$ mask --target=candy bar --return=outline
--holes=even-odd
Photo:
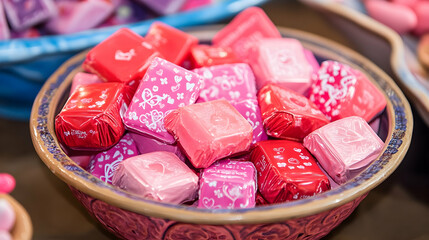
[[[97,75],[88,73],[80,72],[78,74],[77,72],[73,78],[70,92],[71,93],[72,93],[80,86],[82,86],[97,83],[101,83],[103,82]]]
[[[232,49],[239,59],[246,60],[249,54],[249,50],[254,44],[259,42],[262,38],[281,38],[281,35],[275,26],[264,12],[263,10],[257,7],[250,7],[239,14],[225,27],[215,35],[212,41],[214,46],[227,47],[231,47]]]
[[[5,199],[0,199],[0,231],[8,231],[12,230],[13,227],[15,222],[16,216],[13,208],[11,204]]]
[[[329,123],[328,119],[324,115],[314,104],[302,95],[295,92],[289,89],[278,86],[272,84],[268,84],[259,91],[258,96],[259,105],[261,109],[263,122],[267,135],[278,138],[300,141],[311,132]]]
[[[365,120],[360,117],[352,116],[335,121],[322,127],[308,135],[304,140],[304,145],[318,160],[318,161],[325,170],[336,182],[340,184],[345,182],[354,176],[358,172],[369,165],[374,160],[375,160],[382,149],[384,144],[383,142],[370,127]]]
[[[144,38],[125,28],[122,28],[102,42],[94,47],[88,54],[83,64],[84,69],[99,76],[105,81],[112,82],[124,82],[129,84],[133,81],[138,81],[143,77],[153,58],[160,55],[151,45],[145,42]]]
[[[55,6],[53,0],[3,0],[4,7],[10,24],[14,30],[22,30],[40,23],[57,14]]]
[[[180,108],[167,115],[164,121],[166,129],[175,137],[194,167],[199,168],[207,168],[214,162],[219,159],[235,154],[247,151],[251,145],[253,130],[251,126],[231,104],[225,99],[195,104]]]
[[[150,137],[136,133],[130,132],[131,137],[133,138],[135,142],[140,153],[141,154],[149,153],[158,151],[162,151],[171,152],[177,155],[181,160],[185,162],[186,157],[181,151],[179,147],[175,144],[167,144]]]
[[[153,46],[160,52],[164,59],[177,65],[180,65],[189,54],[192,47],[198,44],[198,39],[195,37],[177,29],[162,23],[163,22],[154,22],[151,26],[148,33],[145,37],[146,41]]]
[[[10,32],[8,24],[6,20],[6,19],[5,15],[2,1],[0,1],[0,40],[5,40],[10,38]]]
[[[238,102],[236,102],[232,103],[232,104],[249,123],[252,126],[253,130],[253,137],[252,144],[255,144],[257,142],[268,139],[268,137],[265,132],[261,117],[261,112],[256,99],[248,99]]]
[[[192,47],[190,56],[190,60],[192,64],[193,68],[197,68],[206,67],[225,64],[237,63],[241,62],[236,56],[233,52],[231,48],[227,47],[216,47],[202,44]]]
[[[93,156],[90,163],[88,168],[90,173],[106,183],[112,183],[113,174],[120,162],[134,156],[139,155],[136,144],[129,134],[125,134],[120,140],[120,141],[111,148],[106,151],[101,152]]]
[[[386,105],[386,99],[380,90],[362,73],[344,64],[333,61],[324,61],[315,77],[315,81],[310,90],[310,99],[325,115],[329,120],[333,121],[350,116],[359,116],[363,118],[368,122],[382,112]]]
[[[200,182],[199,197],[198,208],[218,209],[249,208],[255,207],[256,183],[256,172],[255,168],[251,162],[243,162],[226,159],[217,162],[205,169],[203,171]]]
[[[257,87],[259,89],[269,83],[274,83],[280,86],[289,88],[301,94],[305,95],[312,83],[312,79],[311,77],[313,69],[307,60],[304,49],[299,41],[295,39],[285,38],[280,39],[266,39],[262,40],[252,48],[252,53],[249,57],[249,62],[255,74]]]
[[[306,198],[330,189],[329,179],[323,173],[310,153],[304,147],[301,143],[287,140],[269,140],[257,143],[251,154],[251,160],[254,164],[258,172],[257,176],[258,188],[264,199],[271,203],[278,203],[291,200]]]
[[[144,4],[151,9],[156,12],[163,15],[167,15],[175,13],[179,11],[181,7],[185,2],[185,0],[137,0],[140,2]]]
[[[129,88],[123,84],[119,83],[99,83],[78,87],[75,91],[69,98],[60,113],[56,116],[55,123],[55,127],[56,135],[61,143],[72,149],[78,150],[82,149],[91,150],[101,150],[109,148],[120,140],[125,130],[121,117],[125,112],[131,98]]]
[[[204,102],[223,98],[231,102],[236,101],[240,101],[248,99],[255,99],[256,97],[255,79],[252,71],[248,64],[242,63],[236,64],[229,64],[206,67],[196,69],[192,70],[203,77],[204,83],[197,102]]]
[[[58,34],[68,34],[90,29],[95,27],[102,23],[105,19],[113,13],[114,9],[114,5],[111,1],[99,0],[87,0],[85,1],[59,1],[55,2],[56,6],[58,9],[58,15],[50,19],[46,25],[46,28],[51,32]]]
[[[195,102],[198,96],[200,87],[202,80],[200,76],[163,59],[156,57],[152,62],[145,76],[141,82],[133,98],[130,106],[124,118],[124,123],[128,129],[137,132],[151,136],[166,143],[175,143],[174,138],[168,133],[164,127],[164,117],[177,108],[191,104]]]
[[[168,152],[153,152],[129,158],[119,164],[113,176],[113,184],[123,189],[150,199],[177,204],[193,200],[198,189],[198,178],[175,154]]]

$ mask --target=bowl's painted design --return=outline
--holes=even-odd
[[[319,238],[325,235],[344,220],[357,206],[371,189],[378,185],[394,171],[405,155],[410,143],[412,130],[412,114],[407,101],[399,89],[388,76],[363,57],[339,45],[314,35],[288,29],[279,29],[286,36],[299,39],[306,47],[314,52],[319,61],[326,59],[332,59],[344,62],[363,71],[380,86],[389,101],[386,110],[382,115],[379,135],[386,143],[382,153],[369,167],[356,177],[337,188],[310,198],[273,205],[249,209],[219,210],[202,209],[153,201],[125,192],[96,178],[78,166],[62,151],[54,134],[54,118],[66,100],[73,74],[82,70],[81,65],[86,53],[80,54],[67,62],[47,81],[36,99],[32,112],[30,125],[35,148],[41,158],[50,169],[71,187],[73,192],[91,214],[107,228],[121,238],[150,236],[168,239],[176,239],[181,237],[194,239],[210,237],[222,239],[255,239],[268,237],[277,238]],[[194,32],[202,41],[208,41],[216,31],[210,30],[203,30]]]

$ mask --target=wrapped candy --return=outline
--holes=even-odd
[[[140,36],[128,29],[122,28],[97,45],[89,51],[82,67],[87,71],[96,74],[105,81],[110,82],[124,82],[130,85],[135,84],[143,77],[153,58],[161,55],[155,49]]]
[[[12,192],[16,185],[16,181],[14,177],[11,175],[7,173],[0,173],[0,194]]]
[[[140,153],[141,154],[143,154],[152,152],[161,151],[171,152],[177,155],[181,160],[185,162],[186,158],[186,157],[181,151],[179,147],[175,144],[167,144],[150,137],[136,133],[130,132],[131,137],[133,138],[135,142]]]
[[[253,137],[252,144],[255,144],[257,142],[268,139],[268,136],[267,136],[262,122],[261,113],[260,109],[258,105],[258,101],[255,99],[249,99],[238,102],[233,102],[232,104],[238,111],[249,123],[252,126],[253,130]]]
[[[270,140],[257,143],[251,154],[251,160],[254,164],[257,170],[258,188],[264,199],[270,203],[278,203],[291,200],[306,198],[330,189],[330,186],[328,178],[317,165],[314,159],[301,143],[287,140]]]
[[[180,10],[181,11],[186,11],[201,7],[208,5],[215,2],[215,0],[186,0],[184,4],[182,6]]]
[[[11,204],[5,199],[0,199],[0,232],[3,231],[11,231],[15,223],[16,217],[15,211],[14,210]]]
[[[314,55],[310,50],[306,49],[304,49],[304,52],[307,62],[311,65],[312,69],[312,73],[315,74],[317,73],[320,67],[320,66],[317,60]],[[312,84],[312,79],[311,82]]]
[[[204,102],[223,98],[231,102],[236,101],[240,101],[248,99],[255,99],[256,97],[255,79],[252,71],[248,64],[242,63],[236,64],[227,64],[195,69],[192,71],[202,76],[203,76],[204,82],[199,95],[198,102]]]
[[[56,135],[61,143],[72,149],[79,150],[101,150],[106,149],[117,143],[124,133],[125,129],[121,117],[125,112],[131,99],[129,87],[119,83],[100,83],[79,87],[69,98],[61,111],[55,118],[55,127]]]
[[[117,186],[123,189],[150,199],[157,200],[162,202],[175,203],[177,204],[193,200],[196,196],[198,188],[198,178],[196,174],[185,165],[175,154],[168,152],[154,152],[131,157],[121,162],[118,167],[113,176],[113,185]]]
[[[246,60],[249,54],[249,49],[263,38],[281,38],[281,35],[275,26],[264,12],[263,10],[257,7],[249,7],[236,16],[231,22],[214,36],[212,41],[214,46],[223,47],[230,47],[239,59]]]
[[[161,22],[156,22],[151,25],[149,30],[145,38],[146,41],[153,46],[160,52],[164,59],[177,65],[180,65],[189,54],[192,47],[198,44],[198,39],[191,35],[172,27],[165,24]]]
[[[259,91],[258,95],[259,105],[261,108],[263,122],[267,135],[278,138],[300,141],[311,132],[329,123],[328,119],[324,115],[313,103],[303,96],[289,89],[280,87],[272,84],[268,84]]]
[[[269,205],[270,203],[266,201],[259,191],[257,191],[255,200],[256,204],[256,206],[258,206]]]
[[[0,1],[0,40],[5,40],[10,38],[10,32],[7,21],[6,20],[5,14],[2,1]]]
[[[256,184],[256,172],[255,168],[251,162],[234,161],[229,159],[221,160],[213,164],[209,167],[203,170],[200,182],[199,197],[198,207],[202,208],[215,209],[251,208],[255,206]]]
[[[324,61],[315,77],[315,81],[311,88],[309,98],[325,115],[329,120],[333,121],[350,116],[359,116],[363,118],[368,122],[374,118],[382,112],[386,105],[386,99],[380,90],[362,73],[344,64],[333,61]]]
[[[291,89],[303,95],[305,95],[312,83],[311,75],[314,70],[307,60],[303,47],[298,40],[289,38],[282,38],[280,39],[264,39],[259,41],[252,49],[252,53],[249,57],[249,62],[255,74],[257,87],[259,89],[269,83],[274,83],[280,86]]]
[[[384,143],[371,128],[365,120],[360,117],[352,116],[332,122],[322,127],[308,135],[304,140],[304,145],[318,160],[318,161],[325,170],[337,183],[341,184],[352,178],[356,174],[368,166],[371,162],[377,158],[383,147]]]
[[[110,184],[112,183],[112,179],[114,172],[119,164],[121,162],[129,158],[134,156],[139,155],[136,144],[129,134],[125,134],[120,140],[119,142],[109,149],[105,151],[99,153],[93,156],[90,163],[88,167],[88,171],[93,175],[103,181]]]
[[[148,7],[152,9],[154,11],[162,15],[167,15],[172,14],[178,12],[186,0],[137,0],[140,2],[144,4]]]
[[[123,120],[125,125],[130,130],[151,136],[166,143],[175,143],[174,139],[166,130],[164,126],[164,117],[177,108],[192,104],[196,101],[202,80],[200,76],[163,59],[156,57],[152,62],[145,76],[141,82],[135,94]]]
[[[190,56],[190,60],[192,64],[193,68],[209,67],[212,66],[226,64],[236,63],[240,62],[240,61],[233,52],[231,48],[227,47],[217,47],[209,45],[200,44],[192,47]]]
[[[153,12],[146,8],[145,8],[140,4],[134,0],[116,0],[112,2],[114,6],[114,13],[107,18],[103,23],[99,25],[99,28],[104,27],[127,24],[137,22],[148,19],[154,18],[157,16]]]
[[[180,108],[167,115],[164,120],[166,129],[175,137],[194,167],[199,168],[207,168],[215,161],[225,157],[247,151],[251,145],[253,130],[251,126],[231,104],[224,99],[195,104]]]
[[[88,73],[80,72],[78,74],[77,72],[73,78],[70,92],[71,93],[72,93],[80,86],[82,86],[97,83],[103,83],[103,82],[97,75]]]
[[[57,14],[57,12],[53,0],[3,0],[4,7],[10,24],[14,30],[22,30],[40,23]]]

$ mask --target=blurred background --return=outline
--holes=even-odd
[[[80,204],[72,195],[65,184],[52,174],[38,157],[31,142],[28,123],[29,112],[35,96],[46,78],[65,60],[76,53],[95,44],[116,29],[115,24],[127,24],[142,35],[147,30],[148,24],[155,17],[182,28],[209,23],[226,23],[238,12],[250,5],[261,5],[273,22],[279,26],[307,31],[333,40],[358,51],[370,44],[361,39],[359,43],[349,37],[334,21],[328,14],[300,1],[273,0],[269,1],[248,0],[234,1],[225,0],[203,6],[174,14],[157,12],[153,9],[143,9],[139,18],[133,20],[136,24],[119,19],[105,23],[105,28],[83,32],[77,28],[78,34],[64,35],[68,32],[58,32],[57,26],[37,26],[32,33],[23,37],[37,37],[33,39],[21,39],[0,41],[0,171],[12,174],[16,179],[16,189],[10,194],[26,208],[32,219],[34,230],[33,239],[115,239],[112,235],[102,229],[87,213]],[[411,100],[415,122],[412,142],[407,155],[396,171],[384,182],[373,190],[346,221],[324,239],[429,239],[429,153],[427,145],[428,128],[424,120],[425,114],[417,111]],[[375,60],[379,66],[388,66],[390,61],[387,56]],[[57,43],[78,42],[69,47]],[[88,39],[84,43],[76,41],[76,37]],[[22,46],[34,50],[22,53]],[[391,69],[386,68],[387,74],[392,75]],[[127,14],[128,9],[116,14]],[[53,59],[57,62],[53,65],[48,64]],[[141,21],[149,21],[143,25]]]

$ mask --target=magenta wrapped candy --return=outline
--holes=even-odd
[[[256,99],[248,99],[238,102],[231,103],[238,111],[249,123],[252,127],[253,129],[253,135],[252,144],[255,144],[257,142],[268,139],[268,137],[265,131],[262,120],[261,115],[261,111],[258,105],[258,100]]]
[[[198,68],[193,70],[196,73],[203,76],[204,82],[197,102],[204,102],[224,98],[231,102],[234,101],[240,101],[248,99],[256,99],[255,77],[249,65],[244,63],[239,63],[235,64],[231,64],[217,65],[215,66]]]
[[[257,187],[256,184],[256,170],[254,166],[251,162],[235,161],[227,159],[225,160],[220,160],[204,170],[201,177],[200,183],[198,208],[219,209],[248,208],[255,207],[255,199]]]
[[[198,188],[198,176],[181,161],[175,154],[168,152],[153,152],[132,157],[120,163],[113,176],[113,185],[117,186],[123,189],[150,199],[177,204],[189,201],[195,199]]]
[[[174,138],[167,132],[164,126],[164,117],[177,108],[192,104],[195,102],[198,96],[202,80],[200,76],[196,74],[163,59],[155,57],[145,75],[138,88],[124,117],[124,123],[127,129],[143,134],[151,136],[163,142],[171,144],[175,142]]]
[[[57,11],[54,4],[54,0],[3,0],[4,8],[6,12],[8,20],[13,29],[18,31],[23,30],[30,27],[42,22],[53,16],[57,14]]]
[[[120,162],[131,157],[135,156],[139,154],[136,144],[129,134],[125,134],[119,142],[111,148],[106,151],[101,152],[91,158],[91,161],[88,167],[90,173],[106,183],[112,183],[113,174]]]
[[[160,14],[165,15],[172,14],[178,12],[186,0],[137,0],[147,6],[154,11]]]
[[[365,120],[360,117],[352,116],[332,122],[316,130],[308,135],[304,140],[304,145],[315,157],[328,174],[339,184],[345,183],[370,164],[376,158],[383,148],[384,143],[371,128]]]
[[[225,99],[195,104],[183,107],[169,114],[165,119],[165,128],[175,137],[194,167],[199,168],[207,168],[215,161],[228,156],[241,153],[248,151],[252,141],[253,131],[252,127],[246,119]]]

